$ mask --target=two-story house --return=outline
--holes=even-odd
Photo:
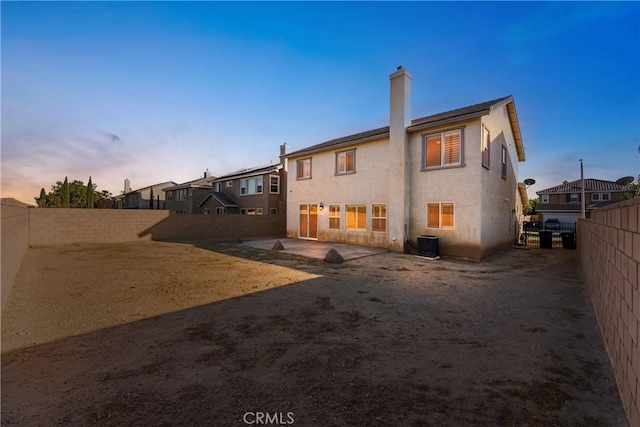
[[[571,182],[565,181],[559,185],[535,192],[539,197],[539,201],[536,206],[536,212],[541,223],[550,219],[557,219],[562,223],[574,223],[581,215],[582,210],[581,197],[582,188],[580,179]],[[585,205],[585,216],[590,218],[590,210],[623,200],[627,186],[611,181],[596,179],[584,179]]]
[[[177,185],[177,183],[170,181],[160,183],[134,190],[130,190],[129,180],[125,179],[125,191],[123,195],[123,209],[165,209],[165,194],[162,190],[169,187]],[[153,199],[153,203],[151,203],[151,199]]]
[[[516,241],[523,202],[517,181],[518,163],[526,159],[514,99],[509,96],[417,119],[411,120],[411,75],[401,66],[397,71],[390,75],[390,125],[335,139],[294,151],[284,156],[288,170],[287,217],[286,231],[288,237],[383,247],[396,251],[406,251],[406,241],[415,244],[419,235],[430,235],[439,237],[440,254],[478,260]]]
[[[174,213],[184,214],[187,213],[207,213],[199,206],[203,199],[211,192],[212,186],[211,182],[216,178],[211,176],[210,172],[206,171],[203,177],[180,184],[174,186],[168,187],[163,190],[166,195],[166,209]]]
[[[199,207],[204,213],[217,214],[272,215],[284,214],[286,205],[286,173],[282,164],[277,164],[244,169],[221,176],[212,181],[212,191],[200,202]]]

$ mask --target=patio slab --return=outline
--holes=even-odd
[[[287,253],[317,259],[323,259],[329,250],[333,248],[342,256],[345,261],[373,255],[389,251],[387,249],[361,246],[337,243],[328,243],[310,240],[282,238],[284,239],[271,239],[246,241],[241,244],[258,249],[270,250],[276,241],[280,240],[285,249],[277,252]]]

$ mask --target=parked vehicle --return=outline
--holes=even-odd
[[[559,230],[561,225],[559,219],[547,219],[544,223],[544,228],[548,230]]]

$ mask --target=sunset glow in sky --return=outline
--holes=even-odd
[[[292,151],[333,138],[388,125],[389,76],[401,63],[413,75],[413,117],[420,117],[509,95],[514,95],[528,160],[520,165],[520,180],[535,178],[529,193],[579,178],[579,160],[584,159],[585,177],[611,180],[640,173],[640,2],[546,2],[398,3],[376,2],[333,3],[109,2],[1,2],[2,92],[1,172],[2,197],[13,197],[28,202],[65,176],[87,182],[90,175],[100,189],[119,194],[127,177],[134,189],[162,181],[182,182],[200,177],[207,168],[214,175],[278,161],[279,145],[286,141]]]

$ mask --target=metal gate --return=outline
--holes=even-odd
[[[555,248],[576,249],[576,227],[575,223],[562,223],[558,221],[549,220],[544,223],[538,222],[523,222],[521,233],[521,244],[532,247],[549,248]]]

